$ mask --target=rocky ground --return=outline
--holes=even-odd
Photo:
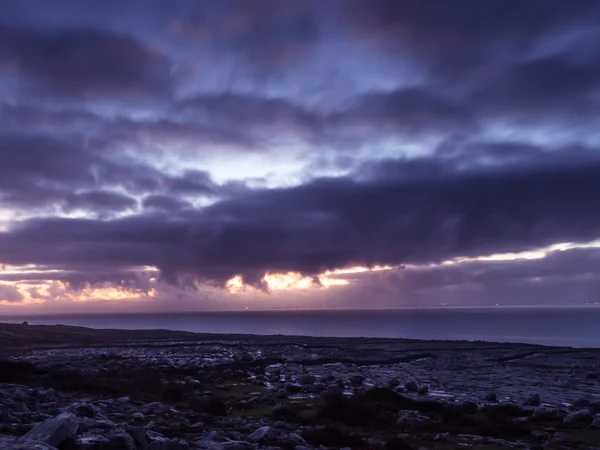
[[[431,342],[391,339],[342,339],[274,336],[223,336],[161,331],[93,330],[75,327],[0,324],[0,449],[81,450],[85,449],[160,450],[199,449],[416,449],[521,449],[600,448],[600,350],[543,347],[528,345],[458,342]]]

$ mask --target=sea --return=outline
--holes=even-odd
[[[258,310],[226,312],[147,313],[91,314],[39,316],[35,317],[0,317],[1,322],[21,322],[26,319],[29,324],[57,324],[81,326],[102,329],[162,329],[223,334],[290,335],[338,337],[363,337],[404,338],[430,340],[458,340],[524,343],[585,348],[600,348],[600,306],[554,307],[539,307],[472,307],[450,308],[405,308],[360,310],[318,309],[296,310]]]

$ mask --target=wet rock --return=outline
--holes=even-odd
[[[132,417],[137,420],[143,420],[145,419],[145,415],[144,414],[140,412],[137,412],[133,414]]]
[[[541,401],[540,400],[540,395],[538,394],[533,394],[527,398],[524,402],[523,405],[526,406],[539,406]]]
[[[354,375],[350,375],[348,379],[349,382],[355,385],[362,385],[366,377],[361,374],[352,374]]]
[[[598,416],[595,416],[590,425],[591,428],[600,429],[600,415],[596,415]]]
[[[593,416],[590,410],[586,409],[584,409],[568,414],[564,419],[564,425],[585,425],[589,423],[593,420]]]
[[[414,381],[410,381],[404,384],[404,389],[408,392],[417,392],[418,388],[418,384]]]
[[[255,442],[260,442],[268,440],[275,438],[276,434],[275,430],[269,426],[265,426],[256,430],[248,436],[248,440]]]
[[[63,442],[70,438],[74,437],[77,432],[78,427],[78,423],[74,414],[65,412],[35,425],[25,436],[26,439],[43,442],[51,446],[57,447]]]
[[[409,410],[403,410],[399,412],[397,420],[397,425],[406,428],[412,428],[425,425],[432,423],[431,418],[417,411]]]

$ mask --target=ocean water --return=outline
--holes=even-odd
[[[510,307],[476,308],[405,309],[369,310],[281,310],[222,312],[107,314],[70,315],[18,318],[0,318],[4,322],[19,322],[25,319],[31,324],[55,324],[74,325],[96,328],[141,329],[165,329],[209,333],[229,334],[233,333],[270,335],[274,334],[340,337],[384,337],[435,340],[474,340],[500,342],[522,342],[549,345],[600,348],[600,306],[591,307]]]

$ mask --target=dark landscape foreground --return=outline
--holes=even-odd
[[[434,342],[388,339],[346,339],[270,336],[203,335],[183,332],[98,330],[75,327],[0,324],[0,449],[44,450],[114,449],[131,450],[228,449],[422,449],[519,449],[600,448],[600,350],[545,347],[531,345],[460,342]]]

